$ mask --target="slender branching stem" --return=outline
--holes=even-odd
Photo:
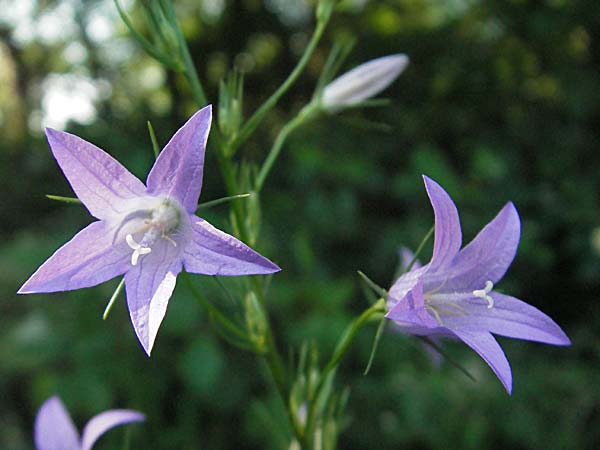
[[[266,115],[277,103],[281,97],[285,94],[298,78],[304,69],[310,59],[328,24],[329,16],[324,20],[318,21],[312,36],[301,58],[291,73],[275,92],[264,102],[246,122],[234,140],[228,145],[227,154],[233,155],[236,149],[240,147],[251,135]]]
[[[306,432],[303,441],[304,444],[303,449],[310,449],[310,442],[306,439],[309,439],[316,424],[316,406],[320,395],[330,374],[335,370],[344,356],[358,331],[367,323],[374,318],[379,317],[385,312],[385,299],[380,299],[379,301],[367,309],[358,317],[349,324],[340,337],[332,355],[322,372],[309,407],[306,424]]]
[[[289,122],[281,128],[259,172],[255,182],[255,192],[258,193],[260,192],[268,175],[277,159],[282,149],[283,145],[291,133],[312,118],[318,112],[318,106],[314,103],[311,102],[304,108]]]

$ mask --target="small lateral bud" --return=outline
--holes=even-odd
[[[408,64],[409,58],[404,54],[396,54],[375,59],[362,64],[332,81],[324,88],[321,101],[322,108],[329,112],[335,112],[341,109],[352,106],[369,99],[385,89],[401,74]]]

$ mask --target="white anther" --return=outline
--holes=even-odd
[[[488,280],[489,281],[486,281],[484,289],[479,290],[475,290],[471,293],[475,296],[479,298],[484,299],[488,302],[488,309],[492,308],[494,305],[494,301],[492,297],[489,294],[493,288],[493,284],[492,281]]]
[[[151,253],[151,248],[142,246],[136,242],[131,234],[126,234],[126,241],[128,246],[134,250],[131,257],[131,263],[133,266],[137,265],[139,257]]]
[[[135,250],[137,250],[142,246],[136,242],[131,234],[127,234],[126,237],[126,241],[129,247]]]

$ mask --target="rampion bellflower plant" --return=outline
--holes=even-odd
[[[130,410],[111,410],[105,411],[93,417],[84,427],[81,438],[68,412],[58,396],[52,396],[40,408],[35,419],[34,430],[34,441],[37,450],[90,450],[98,439],[108,430],[117,426],[135,422],[141,422],[145,420],[145,416],[141,412]]]
[[[54,253],[26,282],[18,292],[22,294],[72,290],[96,285],[125,273],[125,289],[131,320],[139,341],[149,356],[179,273],[183,268],[190,273],[228,276],[272,273],[279,271],[279,267],[235,238],[215,228],[195,214],[202,183],[205,148],[212,118],[211,107],[207,106],[196,113],[178,130],[159,155],[144,184],[108,154],[92,144],[68,133],[47,129],[46,134],[53,154],[77,196],[98,221],[92,223]]]
[[[386,317],[393,320],[403,332],[423,336],[448,336],[460,339],[473,349],[487,362],[510,394],[512,387],[511,369],[505,354],[491,333],[509,337],[541,342],[556,345],[570,345],[570,340],[557,324],[545,314],[534,307],[518,299],[494,291],[494,285],[502,278],[515,256],[520,237],[520,220],[513,203],[508,203],[489,224],[484,227],[471,243],[461,250],[462,237],[458,213],[454,203],[441,186],[431,179],[424,177],[426,189],[434,210],[435,220],[434,248],[431,262],[421,267],[416,267],[399,277],[389,291]]]

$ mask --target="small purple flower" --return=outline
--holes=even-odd
[[[435,233],[433,255],[429,264],[417,267],[399,277],[389,291],[387,317],[393,320],[406,333],[423,336],[448,336],[460,339],[473,349],[487,362],[510,394],[512,387],[512,376],[508,361],[500,346],[490,333],[515,338],[541,342],[556,345],[570,345],[570,340],[555,322],[536,308],[516,298],[493,291],[494,285],[502,278],[515,256],[520,237],[520,220],[513,203],[508,203],[489,224],[485,226],[469,245],[460,250],[462,238],[458,212],[452,200],[439,184],[424,175],[425,186],[435,213]]]
[[[105,411],[95,416],[85,425],[81,438],[68,412],[58,396],[52,396],[40,408],[36,417],[34,427],[34,442],[37,450],[90,450],[99,437],[111,428],[133,422],[142,422],[146,419],[142,413],[131,410],[111,410]]]
[[[202,183],[205,148],[211,121],[211,107],[207,106],[196,113],[178,130],[159,155],[144,184],[104,151],[74,135],[50,129],[46,133],[53,154],[76,194],[92,215],[100,220],[89,225],[54,253],[25,283],[17,293],[23,294],[72,290],[96,285],[125,273],[126,296],[132,323],[138,339],[149,356],[179,273],[183,268],[190,273],[227,276],[275,273],[280,268],[235,238],[215,228],[195,214]]]

